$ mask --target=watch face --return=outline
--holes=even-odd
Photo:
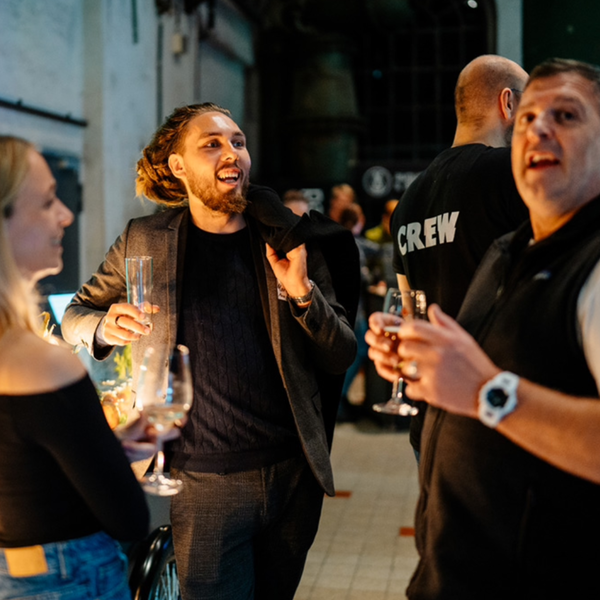
[[[490,405],[496,408],[500,408],[504,406],[508,398],[507,393],[503,389],[499,388],[494,388],[489,391],[487,395],[487,399]]]

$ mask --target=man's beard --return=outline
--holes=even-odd
[[[242,213],[245,209],[247,205],[246,193],[249,185],[247,179],[243,182],[241,190],[235,189],[225,193],[218,192],[213,185],[203,183],[194,174],[188,177],[188,184],[191,192],[209,209],[227,215],[231,214]]]

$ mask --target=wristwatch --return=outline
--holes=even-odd
[[[297,297],[295,296],[290,296],[290,298],[297,306],[307,305],[311,302],[314,290],[315,284],[313,280],[309,280],[310,288],[309,292],[302,296]]]
[[[496,428],[501,421],[509,414],[513,412],[517,406],[517,397],[516,393],[519,382],[519,377],[511,372],[505,371],[500,373],[483,385],[479,393],[478,415],[481,422],[491,428]]]

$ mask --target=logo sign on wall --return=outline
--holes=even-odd
[[[383,198],[390,195],[392,192],[399,193],[403,192],[417,176],[419,172],[397,172],[393,173],[387,168],[380,166],[373,166],[366,170],[362,178],[362,182],[363,188],[368,195],[374,198]]]

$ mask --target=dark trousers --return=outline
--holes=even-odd
[[[183,490],[172,499],[171,514],[175,552],[183,600],[292,600],[302,575],[307,554],[317,532],[323,500],[323,491],[317,483],[303,455],[259,470],[220,475],[171,469],[171,475],[184,481]]]

